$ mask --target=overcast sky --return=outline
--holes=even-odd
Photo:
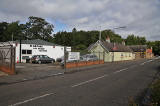
[[[133,34],[141,36],[145,36],[148,40],[160,40],[160,0],[0,0],[0,22],[3,21],[11,22],[19,20],[19,21],[24,22],[26,21],[29,16],[36,16],[44,18],[55,26],[55,32],[65,30],[69,31],[70,30],[74,27],[75,27],[79,30],[99,30],[101,25],[102,26],[102,30],[107,29],[112,29],[116,27],[123,26],[127,26],[127,28],[123,29],[116,30],[114,29],[115,32],[120,34],[124,37],[125,37],[129,34]]]

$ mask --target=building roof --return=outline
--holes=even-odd
[[[131,48],[134,52],[145,52],[147,48],[147,45],[132,45],[127,47]]]
[[[59,46],[57,44],[51,43],[43,40],[37,39],[33,40],[23,40],[22,39],[21,44],[30,44],[43,45],[55,46]],[[14,42],[19,42],[17,43],[21,42],[18,40]]]
[[[88,50],[91,50],[94,46],[97,42],[98,43],[102,45],[102,47],[106,49],[107,51],[112,52],[133,52],[130,48],[124,45],[117,43],[109,43],[105,41],[98,41],[94,44],[91,44],[88,48]]]

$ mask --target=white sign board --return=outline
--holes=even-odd
[[[80,58],[80,52],[69,52],[68,56],[68,60],[79,60]]]

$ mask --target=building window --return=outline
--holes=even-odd
[[[22,50],[22,54],[26,54],[26,50]]]
[[[22,50],[22,54],[32,54],[32,50]]]
[[[27,50],[27,54],[32,54],[32,50]]]

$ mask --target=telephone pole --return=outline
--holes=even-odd
[[[99,35],[99,39],[101,42],[101,25],[100,28]]]

